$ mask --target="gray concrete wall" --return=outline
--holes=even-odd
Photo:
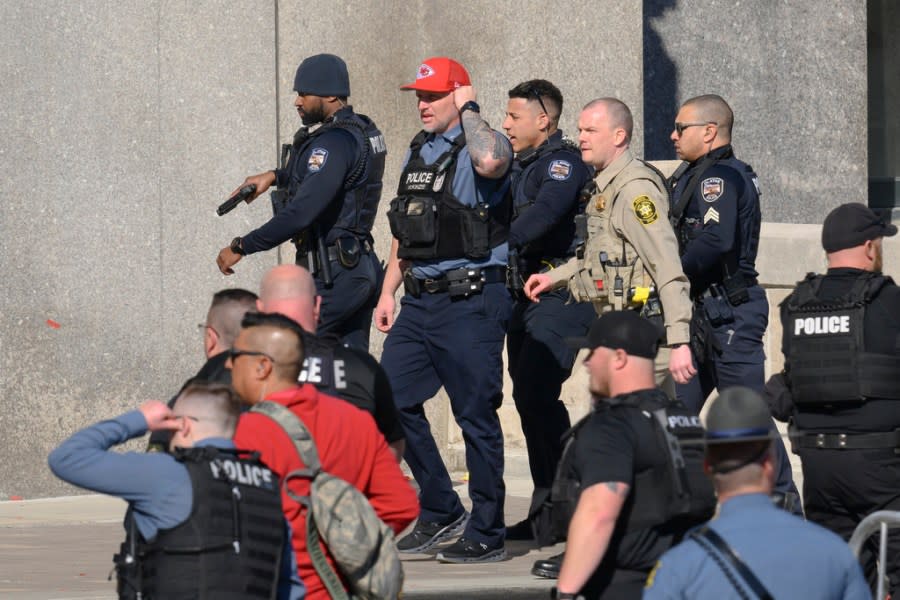
[[[671,2],[627,0],[555,7],[543,2],[354,2],[311,6],[274,0],[237,3],[156,1],[113,4],[99,0],[49,1],[32,5],[0,1],[2,61],[0,168],[0,275],[4,284],[0,323],[0,500],[12,494],[30,497],[73,492],[45,469],[46,453],[73,430],[154,397],[166,398],[203,362],[199,331],[212,292],[226,286],[256,288],[261,273],[280,259],[275,251],[239,262],[236,276],[224,279],[215,268],[215,255],[230,239],[264,222],[270,214],[265,200],[218,219],[213,208],[248,174],[273,167],[280,146],[298,126],[291,90],[295,65],[306,55],[326,51],[342,55],[350,66],[353,106],[374,118],[386,133],[389,149],[384,201],[390,200],[406,145],[418,127],[413,95],[399,91],[427,55],[451,54],[469,67],[486,117],[498,127],[511,85],[538,76],[558,83],[567,99],[562,127],[573,134],[578,108],[594,96],[622,97],[635,111],[637,150],[664,148],[677,102],[692,94],[717,90],[732,102],[738,115],[737,148],[763,176],[765,219],[793,223],[818,222],[827,209],[847,199],[864,199],[866,166],[865,119],[865,15],[855,2],[793,3]],[[451,449],[458,438],[442,400],[429,406],[436,434]],[[510,398],[500,411],[512,454],[521,437]],[[576,415],[587,407],[577,378],[565,391]],[[375,231],[379,253],[385,256],[390,236],[385,219],[379,217]],[[381,337],[373,336],[373,350],[380,353]]]

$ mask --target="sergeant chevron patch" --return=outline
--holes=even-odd
[[[704,225],[709,222],[712,221],[719,224],[719,214],[714,208],[710,207],[705,214],[703,218],[703,223]]]

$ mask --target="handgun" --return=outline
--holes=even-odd
[[[250,184],[243,187],[234,195],[220,205],[216,211],[218,216],[222,216],[233,210],[237,205],[251,197],[255,193],[257,188],[255,184]]]

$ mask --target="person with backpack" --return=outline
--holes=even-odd
[[[254,408],[240,417],[234,441],[240,447],[259,452],[262,461],[277,474],[282,482],[283,509],[292,529],[292,541],[300,576],[306,586],[308,600],[324,600],[344,594],[366,597],[365,592],[350,586],[357,581],[354,573],[349,573],[337,555],[347,548],[326,546],[325,540],[316,539],[328,515],[319,513],[316,494],[311,491],[323,474],[347,482],[364,495],[377,517],[390,528],[387,535],[399,533],[417,517],[419,510],[417,498],[370,414],[344,401],[321,393],[311,384],[297,384],[303,359],[302,330],[294,321],[280,314],[248,313],[242,322],[242,330],[235,341],[227,364],[232,372],[232,385],[244,403]],[[310,529],[308,505],[312,505],[319,527]],[[301,458],[301,451],[317,458],[320,468],[318,475],[314,464]],[[390,558],[391,545],[379,545],[385,558]],[[256,412],[257,407],[274,405],[275,411]],[[283,422],[301,430],[300,434],[286,431]],[[351,528],[363,519],[361,515],[347,521]],[[327,564],[322,566],[313,554],[324,554]],[[311,439],[313,444],[295,444],[298,438]],[[379,565],[382,554],[377,554],[372,561]],[[287,411],[297,419],[282,416]]]
[[[593,322],[586,338],[574,339],[572,345],[591,349],[585,361],[595,408],[570,432],[553,487],[552,498],[554,521],[567,529],[567,545],[553,598],[565,599],[631,599],[639,597],[648,574],[660,555],[677,542],[692,527],[711,517],[715,504],[712,488],[702,471],[702,427],[699,418],[682,404],[670,398],[654,384],[654,365],[659,343],[659,329],[633,311],[611,311]]]
[[[717,517],[689,534],[681,544],[662,555],[648,579],[643,598],[647,600],[718,600],[724,598],[815,598],[821,600],[868,600],[872,597],[859,564],[848,546],[834,533],[778,508],[771,499],[777,471],[777,461],[773,443],[777,433],[771,426],[769,410],[761,396],[750,388],[737,386],[725,389],[710,407],[707,417],[705,469],[715,486],[720,507]]]

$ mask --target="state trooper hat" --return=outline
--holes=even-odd
[[[884,219],[866,206],[860,203],[845,203],[830,211],[823,224],[822,233],[822,245],[825,251],[829,253],[861,245],[867,241],[876,239],[880,237],[890,237],[898,233],[898,229],[895,225],[886,223]]]
[[[777,434],[773,428],[769,409],[762,396],[750,388],[736,386],[725,389],[713,402],[708,412],[706,422],[706,445],[765,441],[773,439]]]
[[[325,97],[330,96],[346,97],[350,95],[349,75],[346,64],[340,57],[330,54],[319,54],[307,58],[300,64],[296,72],[294,83],[294,91],[300,94],[306,94]]]
[[[449,92],[459,87],[471,85],[470,77],[465,68],[458,62],[448,57],[434,57],[426,59],[418,68],[415,82],[403,86],[399,89],[439,93]]]
[[[637,312],[630,310],[619,310],[605,313],[593,322],[586,337],[568,338],[565,340],[571,348],[588,348],[592,350],[598,347],[623,350],[629,355],[652,359],[656,357],[661,336],[660,330],[650,321],[639,316]]]

